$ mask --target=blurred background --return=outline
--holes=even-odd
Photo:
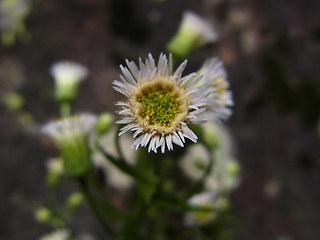
[[[119,65],[124,63],[126,58],[136,61],[140,57],[145,58],[149,52],[156,57],[165,50],[167,43],[177,31],[184,11],[191,10],[209,20],[220,34],[217,42],[198,49],[190,55],[186,72],[196,71],[207,57],[217,56],[223,60],[228,72],[235,103],[233,115],[226,124],[234,138],[237,156],[242,166],[241,185],[232,193],[231,201],[236,216],[241,223],[234,239],[285,240],[306,239],[311,240],[320,238],[320,187],[320,144],[318,127],[320,107],[320,1],[316,0],[272,0],[266,1],[244,0],[42,0],[10,0],[18,8],[13,11],[6,9],[0,0],[0,30],[2,35],[0,49],[0,162],[0,240],[23,240],[36,239],[47,230],[34,220],[34,210],[43,204],[45,193],[44,175],[45,171],[45,160],[53,154],[48,152],[45,141],[38,136],[38,127],[59,115],[59,110],[53,99],[53,80],[48,71],[53,62],[66,59],[79,62],[87,66],[90,72],[88,79],[81,84],[78,98],[74,105],[75,111],[98,113],[104,111],[115,112],[114,104],[119,96],[112,88],[111,81],[119,78]],[[74,224],[75,228],[99,233],[99,228],[84,208]],[[65,191],[75,188],[70,182]]]

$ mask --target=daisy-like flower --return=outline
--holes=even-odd
[[[64,101],[68,102],[73,100],[76,96],[77,92],[77,88],[80,82],[86,78],[88,74],[88,71],[86,67],[78,63],[73,62],[69,61],[61,61],[53,64],[50,69],[50,72],[55,81],[55,96],[58,101]]]
[[[70,231],[65,229],[60,229],[62,230],[57,230],[45,235],[40,238],[40,240],[68,240],[71,235]]]
[[[96,116],[89,114],[83,114],[51,122],[45,125],[41,130],[41,132],[51,137],[54,141],[60,151],[63,160],[65,173],[70,176],[79,176],[85,173],[91,166],[91,162],[89,157],[90,151],[88,144],[88,137],[89,133],[94,126],[96,121]]]
[[[168,151],[173,150],[173,143],[179,146],[183,147],[185,142],[185,137],[196,143],[198,138],[189,128],[186,124],[199,124],[205,121],[197,115],[205,111],[206,98],[195,85],[201,80],[201,76],[194,73],[181,77],[183,71],[186,65],[187,61],[183,62],[173,74],[172,69],[172,59],[171,54],[167,60],[167,56],[161,53],[159,59],[157,66],[151,54],[149,54],[145,62],[139,61],[139,69],[133,61],[126,61],[128,68],[120,66],[122,73],[120,77],[122,81],[115,80],[113,83],[115,89],[127,97],[127,101],[123,101],[116,103],[123,108],[118,113],[122,116],[121,120],[117,121],[118,124],[126,124],[120,131],[119,136],[128,131],[134,131],[133,137],[138,139],[132,144],[137,150],[139,146],[144,147],[149,144],[148,151],[156,151],[160,147],[163,154],[167,145]]]
[[[212,192],[202,192],[204,193],[197,194],[191,197],[188,201],[189,204],[194,205],[198,207],[201,207],[208,208],[208,210],[202,210],[188,212],[185,217],[185,223],[188,225],[202,225],[207,223],[214,219],[216,215],[214,210],[216,197]]]
[[[195,49],[207,43],[212,43],[216,41],[218,37],[218,34],[215,29],[210,22],[195,13],[190,11],[186,11],[183,16],[180,26],[177,33],[169,43],[168,46],[168,50],[173,53],[175,57],[182,58],[186,57]]]
[[[232,113],[230,108],[233,104],[232,94],[230,90],[228,90],[229,86],[229,83],[227,79],[227,74],[225,70],[222,62],[216,58],[211,58],[205,61],[205,62],[199,71],[199,73],[203,75],[202,81],[198,84],[205,84],[209,83],[212,87],[211,94],[208,98],[206,117],[207,118],[214,121],[226,120]]]

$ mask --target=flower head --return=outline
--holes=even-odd
[[[175,57],[184,58],[188,56],[194,49],[203,45],[207,43],[212,43],[216,41],[218,34],[215,29],[210,22],[195,13],[190,11],[186,11],[183,16],[180,26],[177,33],[169,43],[168,46],[168,50],[173,53]]]
[[[206,115],[207,118],[214,121],[226,120],[232,113],[230,108],[233,104],[232,94],[230,90],[228,90],[229,86],[229,83],[227,79],[227,74],[225,70],[221,61],[216,58],[210,58],[205,62],[199,71],[203,76],[202,81],[198,84],[211,84],[212,89],[210,89],[211,93],[208,99]]]
[[[173,150],[173,143],[182,147],[184,146],[185,137],[196,143],[198,137],[188,128],[187,124],[196,124],[205,122],[197,115],[205,111],[206,99],[198,89],[194,86],[201,80],[201,76],[194,73],[181,77],[183,71],[186,65],[187,61],[183,62],[173,74],[172,69],[172,59],[171,54],[167,60],[167,56],[161,53],[159,59],[157,66],[151,54],[150,53],[144,64],[141,60],[139,60],[139,69],[134,62],[126,61],[128,68],[120,66],[122,73],[120,77],[122,81],[115,80],[113,83],[115,89],[127,97],[126,101],[116,103],[123,108],[118,113],[122,116],[121,120],[117,121],[118,124],[127,124],[120,131],[119,136],[128,131],[134,131],[133,137],[138,139],[132,144],[136,149],[140,146],[144,147],[149,144],[148,151],[153,150],[155,153],[160,146],[163,154],[167,145],[167,150]]]
[[[88,69],[81,64],[69,61],[62,61],[53,64],[50,70],[52,76],[55,80],[56,85],[55,94],[58,101],[72,101],[76,97],[77,89],[78,84],[88,75]]]
[[[89,149],[87,139],[90,130],[93,128],[96,121],[96,116],[89,114],[83,114],[51,122],[47,124],[41,129],[43,133],[49,136],[53,139],[60,151],[64,164],[64,169],[67,175],[71,176],[75,176],[80,175],[87,171],[90,166],[89,153]]]

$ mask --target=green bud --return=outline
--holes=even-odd
[[[12,92],[10,92],[4,97],[4,101],[8,109],[12,111],[16,111],[21,109],[24,103],[24,100],[22,96],[16,93]]]
[[[111,128],[114,122],[114,118],[112,114],[108,113],[102,113],[98,118],[95,127],[96,131],[100,134],[103,134],[108,132]]]
[[[66,174],[71,177],[78,177],[84,175],[92,166],[90,158],[91,153],[88,145],[87,140],[84,136],[78,135],[80,136],[74,136],[68,139],[61,139],[57,144],[60,150],[61,156],[63,160],[64,165],[64,170]]]
[[[217,148],[219,144],[218,133],[215,128],[211,125],[207,124],[207,125],[203,127],[203,140],[207,146],[211,149],[215,149]]]
[[[51,213],[50,209],[43,207],[39,208],[35,211],[35,219],[40,223],[46,223],[50,221],[52,216],[52,211]]]
[[[77,85],[57,85],[55,89],[55,99],[59,102],[71,102],[75,99],[77,95],[77,91],[78,87]]]
[[[83,199],[83,195],[80,193],[76,192],[74,193],[73,193],[68,197],[67,202],[67,207],[72,210],[76,208],[82,203]]]
[[[177,33],[169,43],[167,46],[168,51],[172,52],[173,56],[179,59],[184,59],[192,52],[197,48],[208,42],[213,42],[217,39],[217,34],[209,22],[196,14],[191,12],[185,12],[181,23]]]
[[[240,166],[238,162],[234,160],[233,160],[228,163],[227,164],[227,171],[230,175],[234,176],[238,176],[240,172]]]

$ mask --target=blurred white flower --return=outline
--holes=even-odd
[[[167,47],[169,52],[173,53],[174,57],[182,58],[186,58],[192,51],[201,46],[207,43],[212,43],[216,41],[218,37],[218,33],[211,23],[207,20],[195,13],[190,11],[185,11],[183,17],[178,30],[176,34],[173,38],[169,43]]]
[[[88,136],[90,132],[93,128],[95,124],[96,120],[95,116],[91,114],[80,114],[68,118],[64,118],[60,120],[50,122],[43,126],[41,130],[42,133],[51,137],[57,146],[60,151],[64,164],[64,169],[66,174],[70,176],[75,176],[80,175],[87,171],[91,164],[89,157],[90,151],[89,149]]]
[[[45,235],[40,238],[40,240],[69,240],[70,235],[71,235],[70,231],[65,229],[60,229],[62,230],[57,230]]]
[[[73,100],[76,96],[77,92],[77,88],[80,82],[86,78],[88,74],[88,71],[86,67],[78,63],[73,62],[69,61],[61,61],[53,64],[50,69],[50,72],[55,81],[55,93],[57,101],[66,101],[68,102]]]
[[[185,221],[186,225],[203,225],[209,222],[214,219],[216,215],[215,210],[215,205],[216,195],[211,192],[202,192],[204,193],[197,194],[191,197],[188,201],[188,203],[197,207],[207,208],[206,209],[200,210],[189,211],[189,212],[185,214]]]
[[[15,41],[17,37],[24,37],[24,40],[28,38],[29,36],[26,30],[25,25],[25,21],[24,23],[26,17],[30,11],[31,7],[31,1],[25,0],[0,0],[0,27],[2,42],[5,45],[12,45]]]
[[[198,83],[200,85],[210,83],[212,87],[211,95],[208,97],[207,110],[204,114],[205,114],[206,118],[215,121],[226,120],[232,113],[230,108],[233,104],[232,94],[229,89],[229,83],[227,79],[227,74],[224,68],[223,64],[219,59],[215,58],[211,58],[206,60],[202,67],[200,68],[199,73],[203,75],[202,81]]]

